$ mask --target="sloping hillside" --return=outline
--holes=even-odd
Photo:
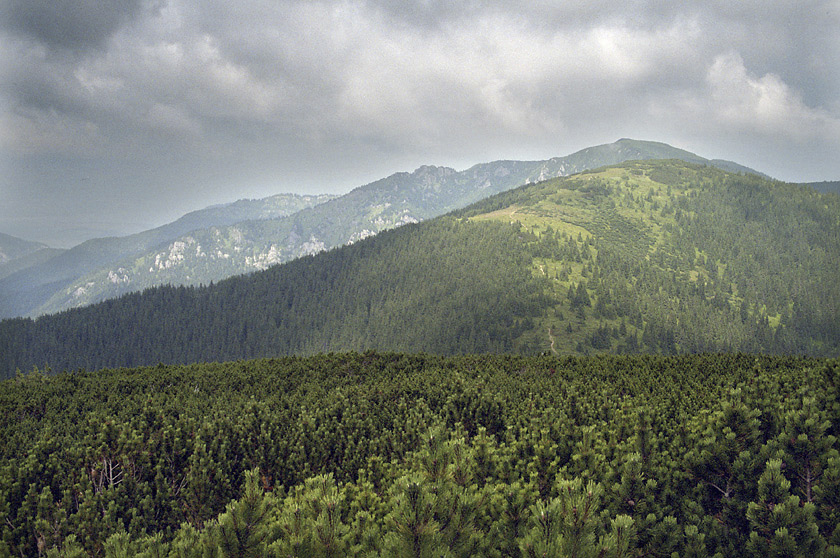
[[[62,250],[51,248],[44,244],[25,240],[6,234],[0,233],[0,279],[12,274],[20,270],[50,258],[62,252]]]
[[[679,163],[640,162],[548,182],[500,195],[461,214],[475,221],[513,222],[540,239],[534,262],[534,272],[549,278],[559,303],[544,317],[543,325],[556,339],[554,349],[561,351],[614,350],[699,351],[774,351],[836,354],[840,332],[836,326],[840,310],[840,294],[835,286],[840,278],[840,205],[836,197],[821,195],[808,188]],[[539,331],[534,331],[533,346],[540,346]]]
[[[56,368],[127,366],[163,362],[180,363],[367,348],[444,353],[499,351],[580,353],[653,351],[658,352],[739,351],[838,355],[840,303],[840,199],[807,188],[675,161],[635,162],[522,187],[490,198],[455,214],[390,231],[343,248],[307,257],[250,276],[233,278],[207,288],[166,287],[37,320],[9,320],[0,324],[0,356],[5,374],[47,363]]]

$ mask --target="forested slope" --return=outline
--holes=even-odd
[[[545,281],[531,276],[529,255],[522,250],[512,227],[497,223],[474,225],[446,219],[427,224],[406,226],[346,248],[304,258],[248,277],[229,279],[208,288],[164,287],[36,320],[22,319],[0,322],[0,356],[7,372],[33,364],[49,364],[55,369],[209,361],[380,346],[414,351],[427,347],[438,352],[510,351],[525,325],[517,316],[538,314],[544,305]]]
[[[89,307],[33,320],[21,319],[0,322],[0,364],[5,375],[47,364],[55,370],[222,360],[339,350],[382,349],[450,354],[493,351],[582,353],[595,352],[752,352],[838,355],[840,343],[840,198],[808,188],[676,161],[644,161],[521,187],[491,198],[455,214],[384,233],[349,246],[206,287],[162,287]]]
[[[836,355],[840,349],[840,229],[840,197],[818,194],[809,188],[677,162],[638,162],[522,188],[500,195],[459,213],[460,217],[516,223],[540,238],[533,261],[538,273],[551,278],[557,298],[568,295],[546,318],[547,327],[567,332],[565,348],[634,349],[636,340],[648,350],[700,352],[742,350]],[[615,332],[615,328],[637,332],[637,339]],[[593,318],[600,324],[593,332]]]
[[[840,363],[836,360],[738,355],[557,357],[483,356],[440,357],[369,352],[229,363],[25,376],[1,383],[0,395],[0,555],[31,556],[464,556],[837,557],[840,553]]]

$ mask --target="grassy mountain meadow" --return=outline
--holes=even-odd
[[[696,163],[704,163],[739,172],[758,174],[752,170],[728,161],[708,161],[697,155],[657,142],[623,139],[614,143],[587,148],[571,155],[540,161],[499,161],[477,165],[461,172],[445,167],[424,166],[411,173],[398,173],[359,188],[339,197],[279,195],[261,200],[247,200],[194,212],[168,225],[129,237],[92,240],[46,261],[36,261],[7,279],[0,279],[0,317],[35,316],[78,307],[159,285],[204,285],[235,275],[254,272],[285,261],[350,243],[390,228],[435,217],[503,191],[525,184],[629,160],[673,158]]]
[[[40,318],[7,320],[0,323],[0,355],[4,375],[47,365],[55,370],[208,361],[365,349],[452,354],[483,352],[584,354],[604,352],[618,353],[755,352],[833,356],[840,350],[840,197],[751,175],[733,174],[709,166],[671,160],[631,162],[516,188],[441,217],[378,234],[354,244],[204,287],[159,287],[92,306]]]

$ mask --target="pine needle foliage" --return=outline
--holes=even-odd
[[[0,556],[132,556],[181,558],[358,556],[463,557],[597,556],[601,557],[838,556],[840,364],[836,359],[745,355],[636,356],[474,355],[447,357],[419,354],[365,352],[194,365],[19,376],[2,384],[0,395]]]

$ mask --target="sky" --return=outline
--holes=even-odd
[[[342,193],[385,176],[429,164],[463,168],[500,159],[541,160],[626,137],[665,142],[705,157],[734,160],[781,180],[799,182],[840,179],[840,0],[638,1],[631,0],[501,1],[133,0],[0,0],[0,232],[65,248],[92,237],[133,233],[169,222],[191,210],[244,198],[259,198],[282,192]]]

